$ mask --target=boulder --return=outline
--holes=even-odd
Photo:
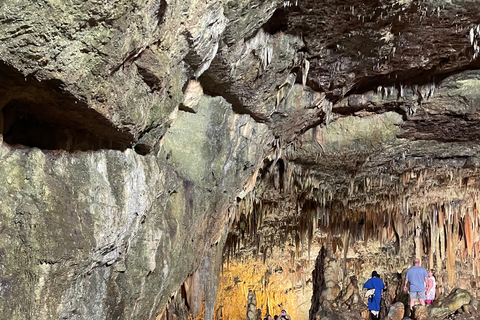
[[[469,304],[472,298],[469,292],[463,289],[455,289],[447,296],[432,303],[432,307],[429,309],[429,313],[432,318],[439,318],[444,317],[451,313],[452,313],[461,308],[464,304]]]
[[[417,320],[429,320],[429,314],[426,306],[420,305],[421,306],[416,306],[414,309],[414,319]]]
[[[400,302],[397,302],[391,306],[389,311],[387,317],[388,320],[399,320],[403,319],[404,313],[404,304]]]
[[[368,320],[370,317],[370,312],[368,309],[366,310],[361,313],[362,317],[362,319]]]
[[[461,309],[463,313],[465,313],[470,314],[474,312],[473,306],[470,304],[465,304],[467,305],[463,305]]]
[[[334,286],[326,288],[327,289],[323,290],[321,296],[327,301],[332,301],[336,299],[340,293],[340,288],[338,285],[334,285]]]

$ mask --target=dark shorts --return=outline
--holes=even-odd
[[[411,291],[409,295],[410,295],[410,299],[418,299],[425,300],[425,291],[413,291],[413,292]]]

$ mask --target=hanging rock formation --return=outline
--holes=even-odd
[[[346,307],[351,320],[362,310],[336,304],[355,276],[360,288],[374,268],[388,283],[383,313],[405,297],[400,285],[413,257],[421,257],[423,265],[437,269],[439,291],[446,295],[459,285],[477,298],[480,272],[480,222],[479,207],[480,129],[480,14],[477,1],[396,0],[364,1],[219,1],[125,0],[103,1],[6,0],[0,3],[0,231],[0,314],[7,319],[183,319],[189,316],[220,319],[232,314],[224,302],[236,296],[244,317],[248,292],[254,289],[259,311],[275,314],[281,306],[311,319]],[[222,270],[262,270],[261,279],[241,275],[219,280]],[[319,251],[321,266],[311,278]]]

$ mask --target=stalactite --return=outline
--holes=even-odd
[[[480,277],[480,259],[479,255],[480,251],[480,242],[476,242],[475,244],[475,248],[477,248],[473,251],[476,253],[476,256],[474,260],[473,260],[475,264],[476,268],[476,274],[474,274],[474,277]],[[474,268],[475,270],[475,267]]]
[[[409,205],[408,200],[409,202],[409,197],[407,197],[409,196],[405,197],[404,202],[403,214],[403,218],[405,219],[409,212]]]
[[[440,259],[443,260],[445,259],[445,247],[446,249],[445,240],[445,218],[444,207],[440,206],[438,209],[438,225],[439,231],[440,249],[439,254],[440,252]]]
[[[454,279],[455,256],[455,250],[453,240],[454,238],[452,230],[449,226],[447,229],[447,259],[446,263],[447,269],[448,279],[448,283],[451,287],[453,285]]]
[[[310,223],[308,229],[308,243],[307,247],[308,253],[308,258],[310,261],[311,253],[311,249],[312,245],[313,235],[314,224],[312,223]],[[315,215],[314,220],[316,220],[316,216]]]
[[[472,226],[473,224],[472,233],[472,237],[476,242],[477,240],[477,244],[479,243],[477,239],[479,238],[478,236],[478,232],[480,228],[480,222],[478,213],[477,208],[477,202],[475,201],[473,205],[473,213]],[[478,251],[472,251],[477,254],[478,257]]]
[[[469,269],[476,278],[480,273],[480,246],[478,238],[479,221],[475,201],[472,209],[466,210],[463,204],[457,206],[460,192],[474,192],[464,188],[445,191],[445,204],[440,203],[430,206],[431,198],[427,192],[437,187],[438,181],[428,177],[429,173],[426,169],[406,169],[400,179],[387,175],[346,177],[344,186],[335,188],[326,181],[320,181],[313,177],[309,169],[284,160],[284,175],[276,174],[278,159],[269,164],[270,172],[262,171],[263,179],[272,179],[272,174],[276,175],[276,189],[281,199],[292,199],[285,208],[280,208],[276,199],[271,202],[265,202],[258,199],[263,195],[257,188],[242,198],[229,214],[232,230],[236,230],[237,236],[227,238],[225,253],[227,264],[239,252],[246,253],[245,249],[255,247],[258,261],[267,262],[273,246],[289,243],[288,252],[290,256],[291,270],[295,270],[307,248],[309,258],[316,229],[329,234],[328,240],[333,252],[343,256],[343,261],[346,263],[349,247],[359,240],[365,242],[372,239],[388,246],[390,241],[395,242],[395,247],[401,248],[414,237],[415,245],[415,255],[427,259],[430,267],[439,270],[447,268],[449,285],[455,276],[455,261],[466,257]],[[283,218],[273,227],[283,231],[271,237],[261,233],[262,225],[267,222],[271,228],[272,218],[277,214]],[[438,171],[435,176],[441,172],[449,185],[457,187],[458,177],[457,172],[448,172],[443,169],[431,168]],[[305,286],[303,275],[292,272],[292,288],[301,281]],[[398,255],[401,260],[412,254],[411,249]],[[346,264],[338,264],[342,267],[341,273],[347,273]],[[389,250],[386,257],[395,257]],[[287,211],[289,215],[287,219],[283,220]],[[452,182],[448,181],[449,175]]]
[[[415,232],[414,238],[415,248],[415,256],[417,257],[421,257],[423,252],[422,243],[422,234],[421,236],[422,229],[422,225],[419,211],[414,214],[414,226]]]
[[[447,249],[447,261],[446,261],[448,277],[448,282],[449,286],[453,286],[454,281],[455,269],[456,245],[459,239],[458,226],[458,213],[457,209],[453,207],[450,203],[447,207],[447,222],[446,231],[447,236],[446,241]]]
[[[472,219],[470,215],[470,211],[465,214],[464,224],[465,236],[465,242],[468,255],[470,256],[472,255],[473,245],[473,239],[474,241],[473,234],[473,228]]]
[[[394,227],[398,236],[399,246],[399,250],[401,250],[403,246],[404,228],[404,220],[402,215],[397,208],[393,217],[394,221]]]
[[[330,211],[328,207],[325,212],[325,226],[328,226],[330,223]]]
[[[300,253],[300,237],[298,231],[296,231],[295,234],[294,238],[295,240],[295,257],[299,257],[300,256],[299,251]]]
[[[344,251],[344,255],[343,274],[347,274],[347,264],[346,266],[347,261],[348,249],[349,249],[350,233],[348,229],[344,234],[343,244]]]
[[[430,265],[429,263],[430,268],[434,268],[434,257],[437,256],[437,270],[441,270],[441,261],[438,254],[439,250],[439,239],[438,216],[438,212],[436,206],[432,205],[431,212],[431,221],[430,219],[431,232],[430,237],[431,235],[430,244]]]

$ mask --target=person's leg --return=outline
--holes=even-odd
[[[423,295],[423,298],[420,294],[420,292],[413,291],[413,292],[411,291],[409,295],[410,301],[410,310],[414,311],[413,310],[413,308],[415,304],[416,299],[425,298]]]
[[[421,291],[423,292],[419,292],[418,295],[419,295],[418,297],[422,306],[425,306],[425,292]]]
[[[413,310],[413,307],[415,303],[415,299],[410,299],[410,310]]]

